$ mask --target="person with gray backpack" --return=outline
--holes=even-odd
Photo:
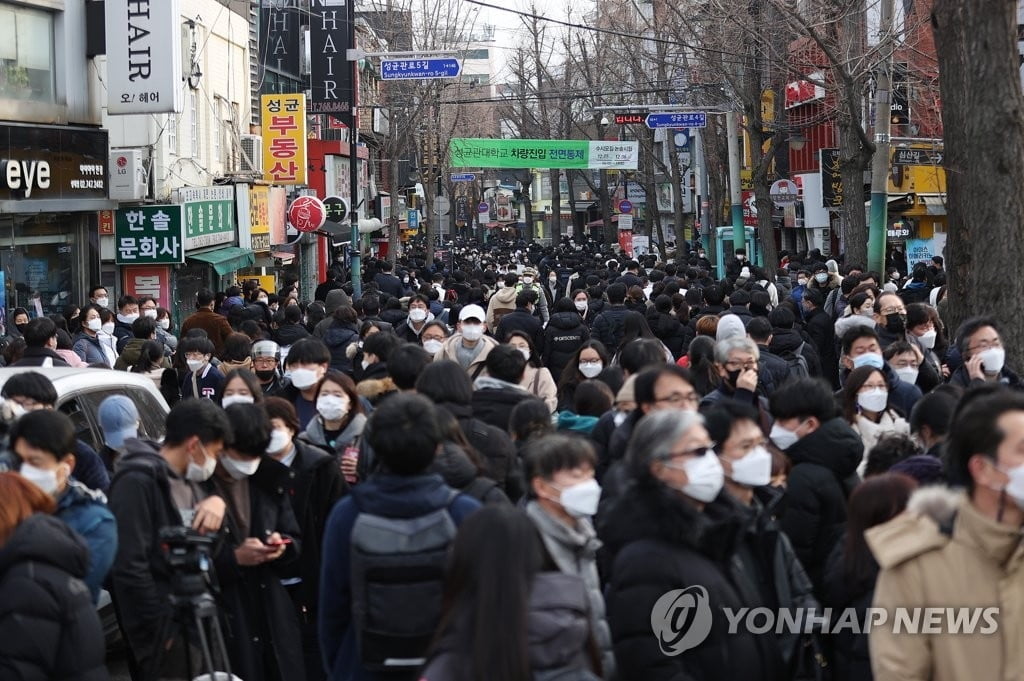
[[[364,434],[375,453],[378,470],[332,509],[324,533],[319,604],[319,634],[325,669],[331,681],[400,681],[416,679],[441,616],[444,573],[448,550],[462,521],[481,506],[478,501],[447,486],[440,475],[427,473],[443,440],[435,406],[423,396],[399,393],[382,402],[370,419]]]

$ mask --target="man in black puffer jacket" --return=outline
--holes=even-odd
[[[590,337],[590,331],[570,299],[562,298],[554,304],[554,311],[544,332],[544,339],[542,360],[557,383],[565,368],[576,352]]]
[[[789,538],[800,561],[814,585],[816,596],[821,600],[827,559],[842,534],[846,520],[846,504],[849,491],[860,481],[855,472],[863,456],[863,443],[859,435],[840,417],[829,386],[819,379],[804,378],[791,381],[776,390],[770,400],[771,413],[776,420],[771,432],[772,441],[792,460],[793,466],[787,478],[786,509],[780,520],[781,528]]]
[[[596,317],[592,329],[593,338],[603,343],[609,354],[613,355],[617,351],[623,335],[625,315],[630,311],[624,304],[626,293],[626,287],[620,283],[610,285],[606,292],[609,304],[607,308]]]
[[[37,513],[21,522],[0,549],[0,629],[4,634],[0,639],[0,679],[65,679],[77,681],[105,681],[109,678],[104,662],[105,650],[103,628],[83,580],[88,568],[88,550],[83,540],[64,523],[53,516]],[[12,472],[2,475],[17,477]],[[13,501],[6,494],[4,501]]]
[[[691,330],[682,324],[671,314],[672,306],[672,299],[666,295],[660,295],[655,299],[653,308],[648,308],[647,317],[648,324],[655,335],[669,349],[676,360],[686,354],[690,342],[694,336]]]

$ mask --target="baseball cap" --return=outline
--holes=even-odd
[[[103,400],[99,407],[97,415],[104,438],[106,444],[112,448],[119,448],[123,446],[125,439],[138,437],[139,416],[135,403],[125,395],[113,395]]]
[[[478,305],[472,304],[462,308],[459,315],[459,322],[472,318],[482,322],[486,319],[486,313],[482,307]]]

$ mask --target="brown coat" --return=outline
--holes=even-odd
[[[872,670],[876,681],[962,681],[966,680],[1007,681],[1020,679],[1024,661],[1024,551],[1019,528],[997,522],[979,513],[966,497],[945,489],[927,488],[913,494],[907,512],[864,533],[881,569],[876,586],[873,607],[887,610],[888,619],[884,625],[872,625],[869,636]],[[943,609],[938,633],[908,634],[905,623],[902,633],[894,633],[894,608],[901,606]],[[956,633],[944,608],[960,607],[981,611],[973,633]],[[998,628],[995,632],[984,633],[993,622]],[[922,612],[918,625],[923,628],[927,620]]]
[[[201,308],[187,318],[182,324],[180,337],[184,339],[190,330],[198,328],[204,330],[215,347],[215,356],[219,357],[223,350],[223,345],[228,335],[233,332],[230,325],[225,317],[207,308]]]

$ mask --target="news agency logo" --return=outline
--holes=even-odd
[[[896,608],[889,610],[882,608],[868,608],[862,618],[855,608],[833,609],[793,608],[775,610],[763,607],[753,608],[723,608],[721,612],[727,620],[727,634],[734,635],[741,632],[754,635],[773,633],[777,635],[821,633],[834,635],[842,633],[867,634],[872,628],[889,627],[893,634],[916,635],[992,635],[998,631],[1000,610],[996,607],[940,607]],[[662,653],[667,656],[677,656],[700,645],[710,634],[714,619],[707,591],[703,586],[695,585],[686,588],[669,591],[662,595],[651,609],[651,626]]]

